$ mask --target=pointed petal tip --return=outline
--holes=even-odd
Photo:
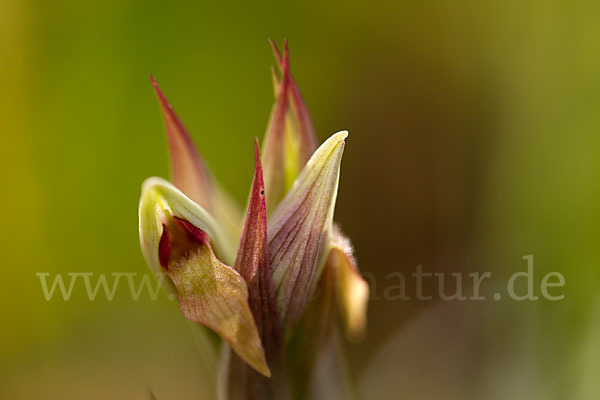
[[[346,139],[348,136],[348,131],[340,131],[334,134],[327,139],[315,152],[311,158],[308,162],[312,164],[314,162],[313,159],[318,160],[320,155],[322,156],[331,152],[339,146],[344,144]]]
[[[269,38],[269,43],[271,47],[275,58],[280,68],[281,68],[283,60],[281,53],[275,42],[272,38]]]
[[[159,98],[162,102],[164,98],[164,96],[154,76],[150,72],[149,76],[151,83],[156,93],[159,97]]]
[[[283,59],[281,65],[282,73],[282,77],[281,79],[285,88],[285,89],[284,93],[288,94],[289,81],[291,80],[290,73],[290,69],[289,52],[287,46],[284,49]]]
[[[267,217],[265,197],[265,191],[258,139],[254,138],[255,162],[254,176],[249,199],[247,212],[235,262],[234,269],[238,271],[245,280],[248,286],[248,300],[260,335],[267,359],[273,357],[280,349],[280,327],[275,304],[269,261],[269,254],[267,232]],[[269,377],[268,371],[258,371]]]
[[[289,75],[289,48],[287,43],[287,39],[284,40],[284,49],[283,56],[276,44],[274,40],[268,39],[270,44],[275,58],[277,62],[277,65],[282,72],[282,76],[281,81],[289,79],[291,80],[291,77],[288,78],[287,75]],[[276,76],[276,74],[273,75]]]
[[[257,183],[260,187],[262,196],[264,193],[264,183],[263,170],[258,140],[255,136],[254,143],[255,168],[255,179],[258,179]]]
[[[165,96],[154,78],[150,76],[156,94],[163,118],[169,148],[171,176],[172,180],[176,187],[197,203],[209,211],[215,212],[214,202],[217,190],[209,170],[193,142],[186,128]]]
[[[338,140],[344,140],[348,137],[349,133],[347,130],[343,130],[338,132],[333,135],[331,137],[342,138]]]
[[[256,160],[260,160],[260,154],[258,140],[256,136],[254,139],[255,161]]]
[[[176,124],[179,124],[181,129],[184,129],[174,112],[171,105],[166,98],[156,80],[152,74],[150,74],[151,83],[157,96],[162,109],[163,109],[163,113],[169,113],[171,118],[173,118],[176,122]]]

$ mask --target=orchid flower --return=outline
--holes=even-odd
[[[217,182],[194,146],[189,134],[152,77],[153,84],[163,113],[170,153],[172,183],[160,178],[148,178],[143,185],[139,208],[139,224],[141,248],[147,262],[156,274],[164,278],[165,288],[177,297],[180,308],[185,318],[216,333],[220,339],[219,393],[222,398],[239,399],[269,398],[274,399],[321,397],[327,393],[348,391],[345,365],[339,363],[338,325],[342,326],[349,340],[359,339],[365,332],[368,286],[358,272],[350,242],[333,222],[342,156],[348,132],[337,132],[319,146],[311,119],[303,99],[289,71],[289,53],[286,41],[283,56],[271,41],[280,75],[273,68],[273,78],[276,100],[272,110],[261,153],[257,139],[254,144],[254,175],[245,216]]]

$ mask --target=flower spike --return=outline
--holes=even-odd
[[[291,189],[271,216],[268,231],[271,255],[270,257],[278,309],[283,324],[286,328],[293,325],[302,312],[311,297],[323,267],[329,244],[334,209],[339,179],[340,164],[347,132],[343,131],[333,135],[319,147],[308,162]]]
[[[151,178],[144,182],[139,207],[140,244],[146,261],[178,302],[182,313],[197,329],[202,343],[209,343],[201,350],[211,369],[216,371],[214,392],[222,399],[233,399],[352,398],[352,394],[339,340],[339,326],[343,327],[349,340],[356,340],[364,336],[369,288],[358,271],[350,242],[333,222],[346,131],[336,133],[319,146],[312,120],[301,94],[290,72],[290,55],[286,39],[282,52],[270,41],[276,61],[271,69],[275,99],[260,153],[257,139],[254,144],[254,175],[244,221],[241,211],[216,181],[194,145],[190,136],[152,77],[152,82],[163,114],[169,147],[172,184],[160,178]],[[226,344],[214,340],[208,330],[214,331]]]

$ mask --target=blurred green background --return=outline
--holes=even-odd
[[[44,299],[37,272],[147,273],[137,235],[137,206],[141,182],[150,175],[168,176],[168,162],[161,115],[147,75],[153,73],[189,130],[214,173],[242,205],[252,178],[252,139],[263,135],[273,99],[269,67],[274,62],[266,38],[290,39],[293,72],[310,109],[321,140],[342,128],[351,131],[345,151],[336,217],[355,244],[361,270],[370,275],[374,297],[370,304],[368,337],[363,343],[348,345],[348,356],[361,398],[488,399],[597,399],[600,392],[600,135],[600,3],[589,1],[338,1],[270,2],[5,0],[0,3],[1,170],[3,187],[0,205],[3,211],[1,306],[0,398],[115,399],[143,398],[151,386],[159,399],[201,399],[206,382],[191,333],[176,307],[163,293],[156,302],[143,295],[136,303],[127,291],[118,291],[112,303],[101,296],[91,303],[79,285],[70,301]],[[404,302],[381,299],[391,271],[409,273],[422,263],[425,271],[494,272],[487,291],[504,286],[508,275],[526,268],[521,256],[534,254],[536,289],[544,273],[558,270],[565,276],[564,301]]]

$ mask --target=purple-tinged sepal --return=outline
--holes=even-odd
[[[262,161],[264,168],[264,177],[266,192],[266,203],[269,214],[285,195],[297,173],[295,164],[289,161],[294,158],[286,153],[286,147],[294,152],[294,147],[286,145],[288,138],[286,131],[286,122],[289,105],[289,96],[288,96],[290,80],[289,73],[289,56],[286,49],[282,63],[282,77],[277,92],[276,101],[271,112],[267,129],[263,143],[262,157]]]
[[[317,139],[311,119],[303,99],[289,71],[289,54],[287,40],[284,46],[284,52],[283,57],[272,40],[271,42],[278,66],[281,71],[280,79],[273,68],[272,73],[276,99],[271,115],[265,138],[263,150],[263,161],[265,169],[265,181],[267,196],[267,206],[270,214],[285,195],[310,157],[317,147]]]
[[[273,284],[269,259],[269,245],[267,235],[267,214],[265,200],[265,191],[258,143],[255,139],[255,169],[246,218],[234,267],[245,280],[248,287],[250,308],[253,314],[265,351],[266,360],[271,368],[272,375],[270,379],[259,376],[238,357],[230,355],[227,370],[227,383],[224,396],[228,399],[238,399],[242,398],[283,400],[289,398],[289,385],[284,358],[283,338],[279,316],[276,309]]]
[[[290,106],[288,109],[288,122],[294,134],[297,138],[298,148],[298,163],[300,171],[305,164],[310,158],[318,146],[318,140],[314,126],[309,112],[302,95],[290,72],[289,75],[289,87],[288,91]],[[283,66],[283,58],[278,48],[273,40],[269,40],[279,68],[282,70]],[[277,77],[274,73],[274,86],[278,89],[278,82]],[[287,40],[285,45],[287,49]]]
[[[267,217],[263,173],[257,141],[255,141],[255,171],[246,218],[235,262],[234,267],[246,281],[249,291],[249,303],[256,321],[258,329],[268,354],[277,351],[282,343],[280,323],[275,304],[275,298],[269,259],[269,244],[267,234]]]
[[[313,293],[329,249],[333,216],[339,180],[340,166],[347,132],[343,131],[333,135],[317,149],[302,171],[291,189],[275,210],[270,218],[268,229],[271,266],[275,288],[277,305],[283,326],[287,329],[297,320]]]
[[[151,80],[160,104],[164,120],[169,149],[171,172],[171,178],[176,187],[218,219],[228,239],[236,243],[239,237],[239,226],[241,222],[241,213],[239,208],[213,177],[206,164],[194,144],[187,130],[162,92],[152,75]]]

